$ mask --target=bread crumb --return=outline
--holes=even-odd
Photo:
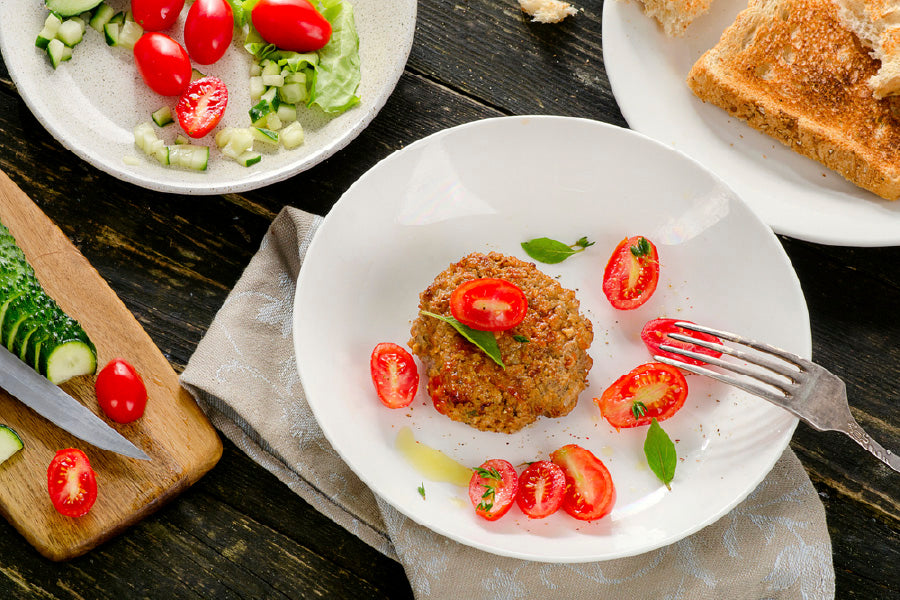
[[[560,22],[568,16],[573,16],[579,11],[569,3],[561,0],[519,0],[520,7],[526,13],[531,16],[533,22],[548,23],[556,23]]]

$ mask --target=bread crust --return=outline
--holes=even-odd
[[[800,153],[821,163],[861,187],[889,200],[896,200],[900,195],[900,124],[892,114],[889,102],[873,98],[867,82],[880,66],[861,46],[855,36],[840,25],[834,5],[828,0],[752,0],[748,7],[723,34],[718,44],[703,55],[694,65],[687,79],[688,84],[698,98],[716,105]]]

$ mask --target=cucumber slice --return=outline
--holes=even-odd
[[[102,2],[102,0],[45,0],[45,4],[48,10],[62,17],[66,17],[77,16],[84,12],[92,10]]]
[[[152,113],[151,118],[158,127],[163,127],[174,122],[170,106],[165,106]]]
[[[24,445],[21,439],[13,429],[6,425],[0,424],[0,465],[17,452],[23,449]]]

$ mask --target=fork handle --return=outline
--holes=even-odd
[[[895,471],[900,472],[900,456],[886,449],[870,437],[856,421],[851,417],[844,432],[861,446],[887,465]]]

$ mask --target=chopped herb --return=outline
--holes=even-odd
[[[441,320],[451,325],[461,335],[474,344],[496,363],[501,367],[505,369],[505,365],[502,360],[499,348],[497,344],[496,338],[492,332],[480,331],[467,326],[457,320],[451,316],[449,317],[426,311],[421,311],[421,314]]]
[[[647,410],[647,408],[645,404],[639,401],[634,401],[631,408],[633,415],[636,421],[645,414]]]
[[[424,483],[422,483],[417,489],[419,495],[424,499],[422,500],[426,499],[425,489],[424,487]]]
[[[649,427],[644,445],[644,451],[650,468],[662,482],[666,485],[667,489],[671,490],[670,484],[674,477],[675,468],[677,463],[677,457],[674,444],[655,418],[653,418]]]
[[[525,336],[517,334],[513,335],[514,340],[521,343],[527,343],[531,341]]]
[[[588,247],[594,244],[594,242],[589,242],[585,236],[581,238],[571,245],[545,237],[530,240],[521,244],[523,249],[532,259],[548,264],[555,264],[561,262],[574,254],[584,251]]]
[[[485,486],[485,490],[481,497],[482,501],[475,507],[478,509],[488,513],[492,508],[495,497],[496,485],[491,482],[481,482]],[[502,477],[494,467],[487,469],[479,467],[475,469],[476,474],[483,479],[487,479],[501,481]]]
[[[643,237],[639,237],[637,244],[630,247],[630,251],[635,258],[639,258],[646,257],[650,255],[652,250],[650,243],[647,239]]]

